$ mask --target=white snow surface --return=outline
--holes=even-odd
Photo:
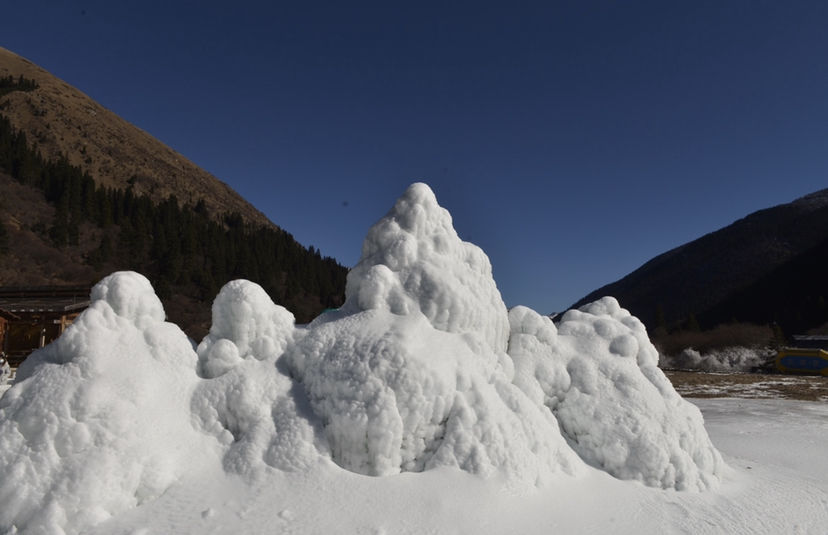
[[[301,328],[252,281],[232,281],[223,288],[213,304],[213,327],[197,349],[175,325],[164,322],[164,310],[145,277],[121,271],[104,279],[92,290],[92,304],[58,340],[29,357],[0,403],[0,533],[80,533],[96,527],[101,533],[326,532],[354,514],[338,532],[375,532],[427,532],[506,532],[506,525],[492,516],[523,499],[531,510],[539,495],[557,501],[603,489],[614,495],[646,496],[657,503],[676,490],[716,492],[727,468],[710,441],[698,410],[678,396],[656,366],[658,357],[641,323],[609,297],[565,315],[559,327],[524,306],[507,313],[482,250],[459,239],[448,215],[425,184],[413,184],[367,235],[359,264],[349,273],[345,305]],[[403,527],[365,505],[362,495],[405,518]],[[449,511],[458,501],[477,500],[493,509],[464,506],[457,517]],[[297,527],[318,506],[320,517]],[[420,500],[404,514],[399,506]]]
[[[8,381],[11,377],[12,371],[10,366],[4,358],[0,357],[0,388],[5,387]],[[2,393],[1,389],[0,393]]]
[[[452,333],[472,333],[484,340],[494,352],[506,351],[509,328],[505,305],[493,279],[490,261],[480,248],[459,238],[453,226],[450,213],[438,205],[435,195],[425,183],[415,183],[399,198],[391,211],[370,229],[363,244],[361,260],[348,274],[345,311],[385,310],[401,317],[421,313],[435,329]]]
[[[0,533],[14,526],[23,533],[46,533],[75,532],[160,496],[170,486],[217,452],[192,425],[189,403],[199,379],[195,373],[196,355],[185,334],[175,325],[164,322],[163,308],[146,278],[138,274],[121,272],[108,276],[93,288],[91,305],[57,341],[31,355],[18,369],[15,383],[0,400]]]
[[[276,367],[276,360],[297,335],[293,314],[273,302],[261,287],[248,281],[236,280],[228,283],[222,288],[212,307],[213,322],[210,331],[197,348],[200,375],[210,380],[200,382],[193,397],[191,408],[199,428],[212,435],[226,448],[223,463],[226,470],[253,479],[260,477],[267,466],[285,470],[304,469],[318,460],[320,452],[327,452],[326,446],[318,441],[314,422],[302,416],[307,402],[296,384]]]
[[[334,461],[352,471],[376,476],[448,466],[488,476],[500,470],[506,478],[529,482],[541,481],[558,470],[573,472],[579,463],[557,430],[555,418],[543,406],[531,402],[511,380],[512,363],[505,351],[510,328],[506,308],[493,280],[489,260],[479,248],[460,239],[453,228],[449,213],[438,205],[433,193],[425,184],[412,184],[391,211],[368,231],[360,261],[348,276],[345,305],[340,311],[323,315],[309,326],[307,335],[286,353],[294,374],[307,391],[314,410],[324,424]]]
[[[161,497],[100,524],[87,532],[91,535],[236,534],[357,534],[418,535],[497,534],[547,535],[557,533],[609,533],[617,535],[666,534],[718,535],[722,534],[757,535],[801,534],[823,535],[828,524],[828,464],[825,460],[825,438],[828,434],[828,406],[822,403],[777,400],[697,399],[711,437],[727,462],[721,484],[715,491],[697,492],[668,491],[618,479],[592,468],[577,477],[560,474],[552,484],[526,492],[504,491],[498,480],[485,479],[447,468],[383,477],[363,477],[330,464],[299,472],[270,471],[262,481],[252,484],[217,468],[189,474]]]
[[[221,289],[212,306],[212,325],[208,334],[197,347],[200,375],[206,378],[214,378],[222,375],[246,359],[255,359],[259,360],[272,359],[282,354],[294,336],[295,318],[288,310],[275,304],[261,287],[244,280],[236,280],[228,283]]]
[[[642,323],[619,305],[614,298],[607,297],[576,310],[567,311],[557,330],[550,320],[525,307],[511,309],[512,331],[509,352],[515,363],[517,384],[532,395],[533,399],[546,405],[557,418],[564,436],[585,461],[622,479],[637,479],[651,486],[684,490],[704,490],[716,485],[724,463],[703,429],[703,419],[697,408],[681,398],[658,366],[658,352],[650,342]]]

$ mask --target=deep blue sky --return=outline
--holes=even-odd
[[[656,255],[726,225],[755,210],[786,202],[828,185],[828,2],[677,2],[243,2],[96,2],[11,0],[2,6],[0,44],[44,67],[221,178],[299,240],[351,266],[358,260],[363,236],[411,181],[427,181],[452,215],[459,234],[487,251],[506,305],[526,304],[542,312],[558,311],[598,287],[621,277]]]

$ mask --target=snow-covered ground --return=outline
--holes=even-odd
[[[701,399],[693,401],[703,410],[708,431],[730,467],[720,488],[713,492],[682,492],[650,488],[638,483],[620,481],[594,469],[579,477],[561,476],[547,488],[521,493],[505,491],[498,483],[449,469],[376,478],[360,476],[327,464],[302,473],[275,473],[251,486],[220,470],[185,478],[157,500],[99,525],[92,533],[106,534],[221,533],[361,533],[365,534],[566,533],[661,534],[665,533],[710,534],[768,534],[793,533],[824,534],[828,525],[828,464],[825,460],[825,439],[828,435],[828,406],[814,402],[728,399]]]
[[[608,297],[566,313],[558,325],[526,307],[505,308],[484,252],[456,236],[450,217],[425,184],[413,184],[367,235],[359,264],[349,273],[345,305],[301,327],[256,284],[236,280],[225,285],[214,301],[209,335],[197,345],[164,318],[164,309],[146,278],[130,271],[111,274],[93,288],[90,306],[57,341],[31,355],[19,368],[13,385],[0,400],[0,533],[541,533],[562,532],[663,533],[824,533],[828,498],[822,449],[827,415],[823,406],[774,401],[704,401],[707,429],[698,407],[681,398],[658,366],[658,355],[640,321]]]
[[[318,466],[306,473],[273,472],[253,485],[214,466],[181,479],[159,499],[103,522],[88,533],[130,535],[256,533],[464,534],[469,533],[598,533],[777,534],[782,533],[825,534],[828,523],[828,464],[825,460],[825,440],[828,435],[828,404],[785,400],[723,398],[691,400],[702,410],[708,432],[730,468],[717,492],[693,493],[659,490],[615,479],[595,469],[582,478],[562,477],[544,489],[522,493],[510,492],[497,483],[448,469],[378,478],[357,475],[333,465]]]

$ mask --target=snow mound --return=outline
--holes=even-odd
[[[11,376],[11,370],[10,366],[6,360],[6,359],[0,356],[0,387],[5,386],[8,380]]]
[[[193,397],[192,408],[200,428],[215,436],[225,449],[224,469],[255,479],[269,467],[290,471],[306,468],[320,457],[315,425],[301,414],[309,413],[304,395],[291,379],[279,371],[276,362],[296,335],[293,315],[283,307],[275,305],[259,285],[245,280],[227,282],[213,303],[211,330],[198,347],[201,374],[209,379],[200,384]]]
[[[0,400],[0,533],[15,527],[24,533],[62,533],[65,526],[76,532],[160,495],[189,469],[194,444],[199,444],[199,437],[190,424],[188,411],[179,410],[187,405],[198,378],[195,373],[196,355],[186,336],[177,326],[164,322],[164,310],[147,279],[135,273],[121,272],[108,276],[93,288],[91,304],[57,341],[31,355],[19,369],[15,383]]]
[[[229,282],[221,289],[212,306],[212,325],[209,333],[198,346],[199,366],[200,374],[206,378],[213,378],[222,375],[246,359],[254,358],[261,360],[281,355],[294,336],[295,328],[295,319],[292,313],[273,302],[261,286],[246,280],[237,280]]]
[[[560,470],[572,472],[578,464],[558,432],[553,416],[531,402],[521,391],[511,384],[496,355],[477,336],[447,333],[434,329],[422,314],[399,317],[381,309],[349,315],[335,314],[311,324],[308,335],[288,354],[294,371],[308,393],[313,409],[324,423],[334,461],[349,470],[370,475],[387,475],[405,471],[420,471],[441,466],[452,466],[487,476],[500,472],[510,479],[534,482]]]
[[[534,482],[560,470],[572,472],[579,463],[558,432],[554,417],[511,383],[512,364],[505,352],[508,334],[508,315],[492,276],[489,260],[479,248],[459,240],[447,211],[439,206],[431,190],[424,184],[413,184],[397,202],[393,210],[369,230],[360,263],[349,273],[343,310],[321,316],[308,327],[308,334],[288,352],[288,363],[308,393],[313,409],[323,423],[335,463],[362,474],[384,475],[451,465],[485,476],[500,473],[511,479]]]
[[[583,474],[587,463],[622,479],[635,479],[655,487],[702,490],[716,484],[723,465],[704,428],[700,412],[680,398],[657,366],[658,356],[641,323],[609,297],[565,314],[559,327],[526,307],[505,308],[484,252],[459,238],[448,215],[425,184],[414,184],[367,234],[361,260],[348,276],[345,305],[298,329],[290,312],[273,303],[260,286],[243,280],[226,283],[213,303],[212,329],[196,349],[179,328],[164,321],[164,311],[148,280],[133,272],[116,272],[94,286],[91,305],[57,341],[29,356],[0,402],[0,533],[76,533],[166,493],[178,480],[194,481],[222,470],[253,487],[275,471],[336,474],[339,468],[377,476],[450,467],[524,487],[548,483],[555,474]]]
[[[651,486],[681,490],[704,490],[717,485],[723,466],[720,455],[710,442],[699,410],[681,398],[658,367],[658,353],[649,340],[642,323],[619,305],[614,298],[607,297],[576,310],[567,311],[557,329],[552,322],[523,307],[510,312],[512,334],[509,352],[515,363],[515,382],[534,400],[543,402],[557,417],[562,432],[573,448],[586,462],[622,479],[635,479]]]

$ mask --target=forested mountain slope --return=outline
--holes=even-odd
[[[10,116],[26,116],[18,109],[34,102],[53,102],[43,97],[42,79],[48,87],[63,87],[62,94],[73,101],[80,97],[34,66],[39,78],[8,74],[0,76],[0,276],[0,287],[61,284],[90,285],[109,272],[128,269],[147,274],[164,300],[168,315],[196,339],[204,334],[209,323],[211,301],[225,281],[243,277],[261,284],[273,299],[293,311],[299,321],[308,321],[325,308],[338,306],[344,298],[346,269],[315,249],[302,246],[292,236],[269,221],[225,185],[201,170],[168,179],[165,158],[174,152],[162,150],[158,165],[148,165],[154,174],[122,180],[122,172],[147,155],[118,153],[131,145],[98,143],[93,153],[88,146],[67,145],[66,136],[50,137],[29,124],[30,131],[15,125]],[[100,122],[83,122],[78,128],[92,139],[105,140],[116,122],[127,132],[132,127],[107,111]],[[72,129],[72,114],[60,114],[50,107],[34,114],[51,133]],[[113,166],[96,166],[90,153],[116,155]],[[63,140],[50,148],[43,147],[56,139]],[[137,130],[131,134],[138,137],[149,135]]]
[[[119,189],[131,187],[136,195],[146,194],[157,203],[174,194],[180,201],[195,205],[202,199],[212,213],[238,212],[245,220],[267,226],[272,224],[265,216],[228,186],[146,132],[124,120],[80,91],[24,58],[0,47],[0,77],[23,78],[34,82],[37,87],[26,91],[12,91],[2,97],[2,112],[14,128],[25,133],[31,143],[35,143],[45,159],[54,160],[64,156],[69,164],[79,167],[101,186]]]

